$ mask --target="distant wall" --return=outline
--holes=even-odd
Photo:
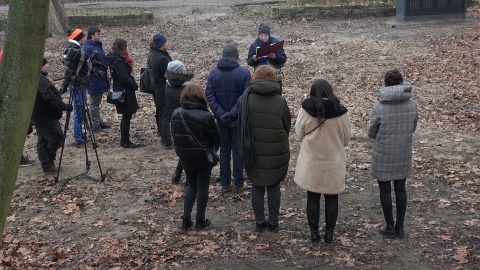
[[[127,25],[149,25],[153,24],[154,20],[153,12],[148,11],[135,14],[117,14],[95,15],[72,15],[68,16],[69,25],[75,27],[83,27],[93,25],[106,25],[110,26]],[[0,31],[5,31],[6,27],[7,21],[6,19],[0,19]]]
[[[306,16],[329,17],[356,18],[365,17],[370,17],[374,16],[381,17],[395,16],[396,12],[395,7],[372,7],[360,5],[354,6],[312,6],[290,7],[273,7],[272,9],[273,17],[276,18],[297,17]]]

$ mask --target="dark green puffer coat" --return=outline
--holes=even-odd
[[[289,134],[291,126],[291,115],[285,99],[280,94],[280,87],[277,81],[269,79],[256,79],[251,81],[250,92],[248,97],[250,122],[252,123],[253,133],[255,144],[256,159],[253,165],[245,168],[247,174],[253,185],[265,187],[277,184],[284,180],[288,170],[290,156],[289,147]]]

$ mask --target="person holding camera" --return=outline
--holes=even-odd
[[[133,70],[133,62],[127,50],[127,41],[118,37],[112,45],[111,52],[106,56],[107,64],[110,69],[113,82],[113,91],[124,91],[124,103],[120,104],[115,104],[116,108],[118,114],[122,114],[121,125],[120,123],[121,139],[120,145],[124,148],[134,148],[140,146],[140,144],[130,140],[130,125],[132,116],[134,115],[139,108],[136,97],[135,91],[138,90],[138,86],[132,74]]]
[[[85,53],[91,57],[89,58],[93,61],[92,65],[95,71],[89,77],[89,83],[88,92],[90,99],[90,106],[89,108],[92,121],[92,131],[96,133],[104,132],[105,130],[110,128],[111,126],[103,122],[102,121],[100,113],[100,104],[102,100],[103,94],[107,92],[109,88],[109,82],[107,76],[107,66],[105,66],[105,55],[101,40],[101,30],[96,26],[92,26],[88,29],[87,38],[84,48]]]
[[[82,131],[82,124],[85,119],[86,90],[88,87],[88,76],[91,70],[91,65],[87,57],[84,52],[82,47],[85,43],[86,38],[82,29],[79,28],[69,33],[68,40],[65,46],[63,59],[67,69],[65,72],[65,78],[62,84],[61,91],[62,94],[69,90],[72,101],[74,105],[73,108],[74,115],[73,122],[73,130],[75,142],[74,145],[77,148],[83,148],[85,141],[84,135]]]
[[[44,173],[52,173],[57,172],[58,169],[55,165],[56,152],[61,146],[64,141],[63,131],[59,119],[61,119],[63,111],[72,111],[72,105],[64,103],[60,93],[47,77],[49,66],[47,59],[43,58],[39,85],[33,110],[31,120],[35,127],[38,139],[36,149]]]

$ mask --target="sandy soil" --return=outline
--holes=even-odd
[[[244,65],[249,44],[254,40],[259,22],[268,22],[272,28],[272,35],[285,40],[288,60],[284,70],[285,97],[294,117],[313,80],[322,76],[332,83],[342,101],[350,109],[354,135],[348,149],[347,191],[340,196],[340,212],[333,245],[311,245],[305,211],[307,195],[292,182],[299,145],[291,134],[291,169],[282,187],[281,229],[279,233],[256,234],[248,192],[221,194],[214,189],[219,167],[214,168],[207,216],[212,219],[213,227],[210,231],[182,234],[179,229],[183,206],[183,185],[171,185],[170,176],[177,162],[174,151],[162,149],[155,132],[153,100],[148,94],[138,93],[141,109],[132,119],[132,135],[145,146],[127,151],[119,146],[119,117],[108,103],[102,103],[102,117],[114,126],[109,132],[98,136],[98,157],[107,180],[100,182],[82,176],[67,180],[85,169],[85,152],[70,145],[73,139],[70,130],[64,150],[59,184],[44,176],[38,165],[19,169],[16,189],[2,243],[0,269],[159,269],[174,268],[197,269],[321,269],[344,268],[377,269],[480,269],[480,215],[478,210],[480,181],[478,128],[480,120],[479,93],[479,6],[469,9],[469,15],[475,20],[398,24],[387,18],[368,18],[351,20],[307,18],[270,20],[267,6],[245,6],[230,10],[201,7],[181,6],[155,10],[155,26],[102,27],[102,38],[107,49],[117,36],[128,40],[137,79],[140,67],[145,64],[150,33],[161,32],[172,38],[171,56],[184,62],[196,70],[195,81],[204,84],[209,71],[214,67],[225,43],[234,42],[238,47]],[[415,97],[420,109],[420,120],[414,143],[414,171],[408,181],[409,206],[406,219],[406,239],[388,241],[377,233],[383,219],[378,196],[378,186],[369,174],[371,142],[365,132],[370,112],[385,70],[399,68],[414,85]],[[63,68],[60,61],[64,40],[49,39],[45,55],[51,60],[51,77],[59,77]],[[36,158],[35,146],[36,138],[33,133],[26,140],[24,153]],[[100,176],[94,150],[88,149],[88,158],[92,162],[89,176]]]

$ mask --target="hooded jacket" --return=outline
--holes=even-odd
[[[92,72],[89,78],[89,83],[88,94],[99,94],[107,92],[109,88],[109,83],[107,77],[107,67],[96,63],[92,63],[93,68],[97,72]],[[93,54],[97,55],[96,61],[102,64],[106,63],[104,50],[103,49],[102,42],[98,42],[91,39],[87,39],[85,43],[84,48],[85,53],[92,57]]]
[[[297,138],[301,143],[297,160],[294,180],[298,186],[307,191],[324,194],[338,194],[343,192],[345,188],[346,162],[346,155],[345,148],[350,140],[351,136],[351,128],[347,109],[340,105],[337,110],[331,100],[323,100],[326,118],[322,122],[318,123],[317,112],[318,105],[315,98],[309,97],[302,102],[302,106],[298,114],[295,126],[295,131]]]
[[[59,120],[62,116],[62,111],[68,110],[68,104],[64,103],[61,97],[60,93],[55,87],[48,79],[46,73],[42,73],[40,77],[39,85],[33,109],[32,116],[32,120],[35,124],[55,120]]]
[[[214,148],[216,151],[220,146],[220,135],[218,127],[213,116],[206,106],[196,100],[187,100],[182,103],[180,108],[175,109],[172,115],[171,129],[176,153],[179,158],[182,165],[185,170],[201,170],[210,166],[207,162],[205,152],[202,148]]]
[[[106,57],[106,62],[110,69],[113,83],[113,91],[124,91],[124,95],[125,101],[123,104],[116,104],[116,109],[118,114],[132,115],[139,109],[139,105],[138,105],[135,92],[138,88],[138,85],[135,80],[133,76],[130,72],[127,64],[122,58],[119,54],[111,52]]]
[[[378,101],[374,104],[368,128],[368,136],[374,139],[371,172],[373,177],[380,181],[385,181],[400,180],[406,178],[410,175],[412,168],[412,152],[413,134],[416,128],[418,117],[418,111],[416,103],[412,100],[412,85],[405,82],[399,85],[391,86],[380,89],[379,94]]]
[[[265,187],[277,184],[284,180],[288,170],[290,155],[288,138],[291,126],[291,115],[285,99],[280,94],[280,86],[276,80],[266,79],[257,79],[251,81],[250,92],[248,96],[248,112],[242,112],[241,119],[244,113],[248,113],[249,119],[251,125],[255,150],[255,160],[251,166],[245,166],[245,170],[253,185]]]
[[[187,83],[188,83],[193,79],[194,75],[193,71],[188,71],[182,72],[174,72],[166,71],[165,75],[167,82],[165,90],[165,97],[166,106],[165,108],[167,114],[168,112],[170,116],[176,108],[180,107],[180,94],[185,87]]]
[[[261,58],[256,61],[253,59],[253,55],[256,55],[256,51],[258,47],[264,47],[279,42],[275,37],[270,36],[266,43],[261,41],[259,37],[250,45],[247,60],[248,65],[255,68],[261,65],[269,64],[275,67],[275,68],[279,68],[283,66],[287,60],[286,52],[283,50],[276,52],[276,59],[265,58]]]
[[[218,62],[217,66],[211,71],[208,77],[206,89],[205,93],[214,116],[218,119],[226,112],[230,112],[232,117],[237,118],[238,112],[236,105],[238,99],[249,86],[251,78],[250,72],[247,68],[242,66],[235,60],[229,57],[222,57]]]

